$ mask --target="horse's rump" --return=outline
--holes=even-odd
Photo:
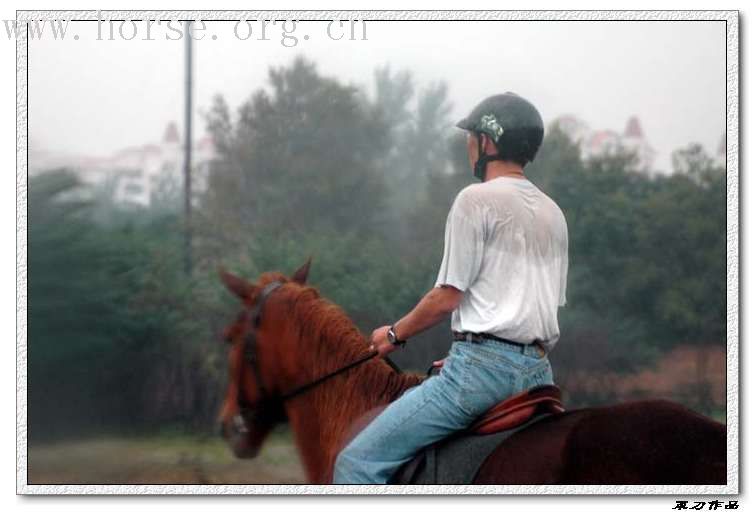
[[[483,484],[726,484],[726,431],[724,425],[697,414],[678,404],[660,399],[627,403],[614,406],[578,410],[555,416],[527,430],[514,435],[495,450],[482,466],[475,482]]]

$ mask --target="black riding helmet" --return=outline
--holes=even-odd
[[[523,165],[533,160],[543,140],[544,128],[542,119],[536,108],[527,100],[511,92],[488,97],[475,107],[469,115],[457,123],[457,127],[474,132],[478,135],[479,158],[475,164],[474,175],[483,182],[487,163],[496,160],[506,160],[518,162]],[[494,155],[483,155],[481,132],[488,135],[495,144],[498,154]]]

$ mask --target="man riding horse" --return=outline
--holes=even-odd
[[[554,384],[548,354],[559,338],[557,308],[564,305],[568,264],[568,233],[565,219],[558,205],[526,178],[523,169],[534,158],[542,142],[544,130],[541,116],[530,102],[511,92],[486,98],[456,126],[468,131],[467,148],[470,165],[481,183],[468,186],[456,196],[446,222],[444,254],[436,284],[409,313],[391,326],[378,327],[372,334],[372,347],[383,357],[419,333],[439,323],[452,312],[453,344],[440,372],[407,391],[384,410],[341,451],[335,463],[334,484],[383,484],[422,448],[463,429],[498,402],[514,394],[539,385]]]

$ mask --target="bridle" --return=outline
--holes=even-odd
[[[260,395],[260,399],[256,406],[251,406],[244,396],[242,382],[239,381],[238,401],[239,413],[233,417],[233,422],[237,430],[241,433],[248,433],[250,423],[266,423],[272,425],[286,421],[284,406],[285,402],[303,394],[330,379],[370,360],[378,355],[378,351],[372,351],[341,367],[321,377],[294,389],[286,393],[277,395],[268,391],[265,387],[259,365],[256,333],[260,325],[265,303],[276,290],[284,284],[280,281],[274,281],[267,284],[260,293],[256,303],[249,309],[249,315],[252,325],[251,330],[244,336],[242,355],[245,361],[250,365],[255,383]],[[388,359],[384,358],[393,369],[400,372],[397,366]]]

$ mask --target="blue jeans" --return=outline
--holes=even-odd
[[[549,360],[538,347],[526,347],[523,352],[518,347],[491,340],[478,343],[460,341],[454,342],[439,375],[430,377],[419,385],[409,389],[402,396],[392,403],[343,449],[336,460],[333,482],[337,484],[385,484],[397,470],[422,448],[466,427],[495,404],[516,393],[542,384],[553,384],[552,372]]]

